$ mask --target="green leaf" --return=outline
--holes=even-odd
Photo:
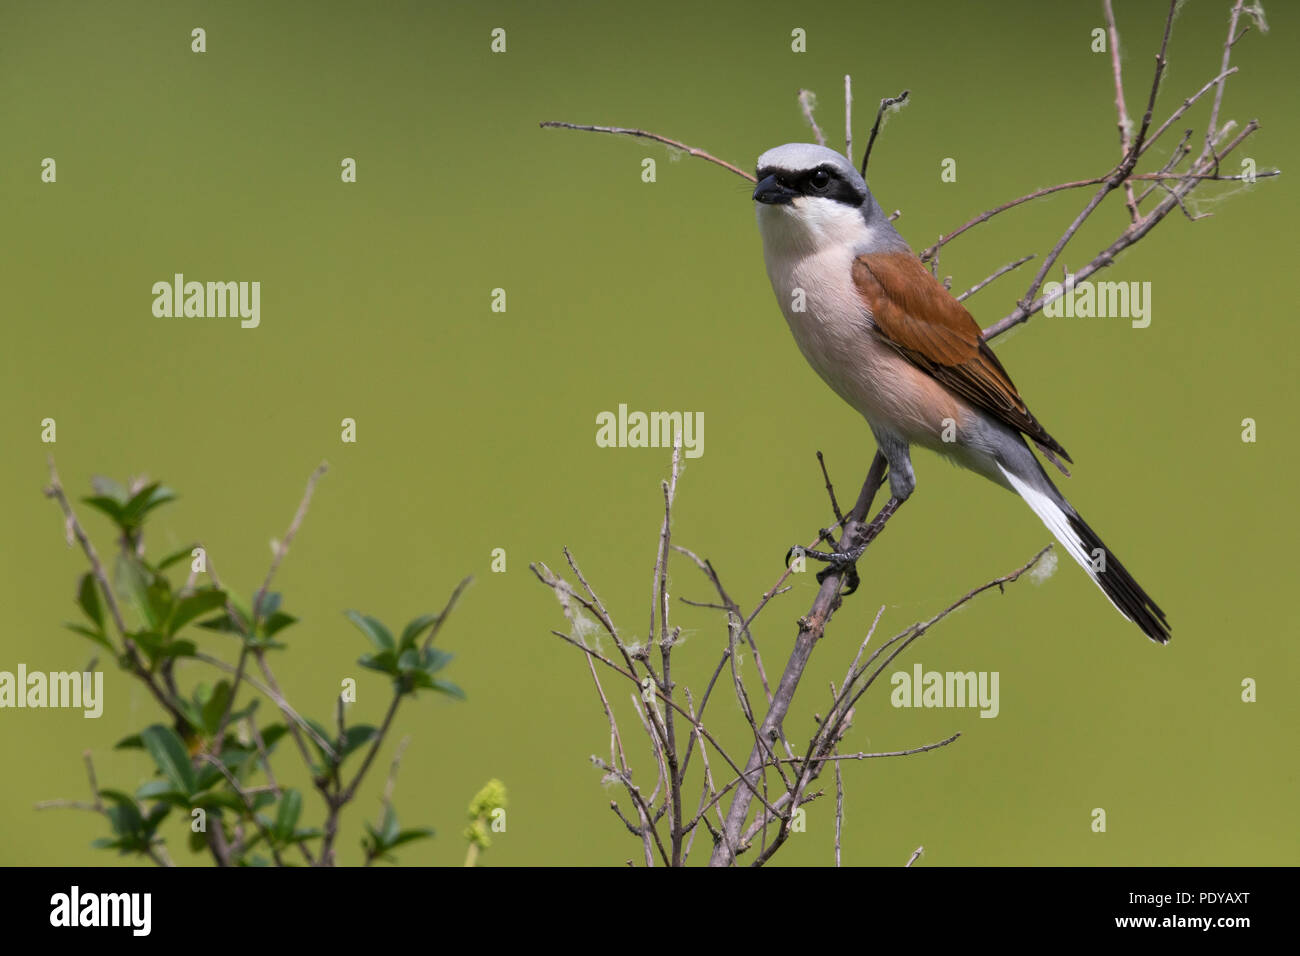
[[[292,624],[297,622],[298,619],[291,615],[281,611],[277,611],[266,618],[261,628],[262,632],[265,637],[269,638],[284,628]]]
[[[142,612],[149,623],[151,629],[161,631],[171,615],[173,608],[173,600],[170,584],[165,578],[155,576],[153,581],[149,583],[143,592]],[[142,568],[142,573],[146,573]]]
[[[170,489],[162,486],[160,482],[155,482],[146,486],[134,495],[121,509],[121,522],[126,528],[138,528],[146,515],[155,508],[176,498],[176,494]]]
[[[273,831],[277,839],[283,842],[292,838],[302,807],[302,795],[298,790],[291,788],[284,791],[278,808],[277,815]]]
[[[384,846],[389,847],[399,834],[399,825],[397,816],[391,805],[386,805],[383,820],[381,826],[381,834]]]
[[[281,594],[278,592],[268,592],[263,595],[260,601],[257,602],[257,606],[255,610],[256,616],[260,619],[266,619],[277,612],[281,604]]]
[[[160,798],[164,794],[178,793],[169,779],[152,779],[138,787],[135,794],[135,798],[142,801]]]
[[[346,615],[371,641],[381,652],[395,650],[394,640],[391,634],[382,623],[375,619],[361,614],[354,610],[348,610]]]
[[[226,779],[217,767],[205,760],[199,767],[196,774],[195,794],[193,798],[196,802],[203,793]],[[226,752],[223,748],[221,759],[221,763],[228,763]]]
[[[442,615],[436,614],[426,614],[414,619],[406,625],[401,636],[399,648],[403,650],[414,646],[421,633],[438,622]]]
[[[183,627],[200,616],[224,605],[226,597],[225,592],[215,588],[204,588],[179,600],[172,609],[167,623],[166,632],[168,636],[173,636]]]
[[[144,743],[142,737],[138,734],[133,734],[120,740],[114,745],[113,749],[117,750],[132,749],[144,749]]]
[[[198,624],[199,627],[210,630],[227,633],[242,634],[247,631],[247,621],[239,616],[237,611],[235,616],[239,619],[239,623],[232,621],[228,613],[222,613]]]
[[[290,838],[290,842],[295,843],[301,843],[311,839],[315,839],[321,837],[323,833],[322,829],[313,827],[311,828],[300,828],[295,830]]]
[[[288,733],[287,725],[276,723],[260,729],[260,733],[265,750],[266,750],[268,757],[275,747],[278,741]]]
[[[198,791],[187,798],[184,798],[186,808],[199,807],[209,810],[216,808],[223,808],[228,809],[237,814],[245,813],[247,808],[241,797],[224,786],[224,778],[222,778],[222,785],[205,788]]]
[[[210,734],[216,734],[220,721],[231,701],[231,684],[225,680],[221,680],[211,692],[201,706],[202,727]]]
[[[111,642],[102,632],[96,631],[79,624],[69,623],[65,623],[65,627],[90,639],[115,654],[116,650]]]
[[[391,850],[406,843],[412,842],[419,839],[431,838],[435,835],[435,831],[431,828],[418,828],[400,831],[394,839],[388,843],[387,848]]]
[[[197,625],[210,630],[230,633],[243,634],[248,633],[250,629],[250,616],[247,609],[233,592],[226,590],[225,595],[228,608],[234,610],[236,622],[231,622],[229,613],[223,613]]]
[[[346,757],[373,740],[378,734],[377,728],[369,725],[358,725],[346,728],[341,749],[337,740],[337,735],[329,732],[318,722],[310,718],[303,719],[336,751],[340,766]],[[330,759],[311,735],[307,735],[321,756],[326,766],[330,765]],[[272,727],[263,732],[263,737],[268,749],[273,745],[269,733],[276,728]],[[273,739],[279,739],[279,733]]]
[[[460,700],[466,700],[466,693],[457,685],[451,682],[441,678],[432,678],[429,686],[435,691],[446,694]]]
[[[123,527],[123,505],[112,497],[104,496],[90,496],[81,498],[81,502],[109,516],[119,527]]]
[[[148,834],[152,836],[161,821],[170,813],[171,807],[165,804],[160,803],[151,807],[146,815],[144,823],[145,829]]]
[[[128,635],[146,656],[152,664],[156,664],[161,655],[166,642],[164,637],[160,634],[149,630],[143,630],[130,633]]]
[[[193,550],[200,546],[196,543],[192,543],[181,548],[165,556],[154,565],[155,570],[160,572],[175,564],[193,556]]]
[[[156,724],[142,731],[141,737],[156,765],[178,790],[187,795],[195,792],[195,775],[185,746],[178,734],[171,728]]]
[[[394,675],[398,674],[398,667],[396,657],[393,651],[386,651],[378,655],[372,654],[363,655],[358,661],[361,666],[387,674]]]
[[[155,610],[154,602],[149,593],[150,587],[161,582],[163,587],[168,587],[165,579],[155,575],[135,558],[133,554],[126,555],[119,553],[114,570],[114,581],[117,591],[137,612],[143,620],[147,621],[151,629],[158,630],[161,622]]]
[[[185,639],[177,639],[168,643],[160,649],[158,657],[165,658],[195,657],[197,653],[197,645],[192,641]]]
[[[131,796],[120,791],[109,789],[103,789],[99,791],[100,798],[114,805],[105,809],[114,833],[120,837],[130,837],[139,833],[143,826],[143,818],[135,801]]]
[[[104,629],[104,614],[96,579],[92,573],[87,572],[81,576],[78,589],[77,602],[87,616],[95,625],[97,630],[102,633]]]
[[[124,488],[114,480],[105,476],[95,475],[91,477],[91,485],[97,495],[111,498],[120,503],[125,504],[128,496]]]
[[[151,800],[188,810],[192,805],[196,805],[191,797],[177,790],[170,781],[157,779],[145,783],[137,789],[135,796],[140,801]]]
[[[359,748],[372,741],[378,736],[378,729],[369,725],[357,725],[346,728],[344,744],[340,756],[341,760]]]
[[[432,674],[444,668],[454,659],[455,655],[437,648],[432,647],[420,653],[420,669]]]
[[[326,730],[324,726],[314,719],[304,717],[303,721],[314,730],[319,737],[329,743],[332,749],[334,745],[333,736]],[[311,734],[305,734],[307,738],[321,755],[323,763],[328,767],[330,764],[330,759],[318,742],[316,737]]]

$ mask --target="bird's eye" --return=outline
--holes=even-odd
[[[808,182],[813,189],[819,191],[825,190],[829,185],[831,180],[831,176],[827,171],[818,169],[809,176]]]

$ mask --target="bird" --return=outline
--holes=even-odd
[[[888,466],[890,499],[880,513],[887,519],[913,492],[917,484],[910,453],[913,446],[931,449],[1021,497],[1118,610],[1154,642],[1166,644],[1172,636],[1168,618],[1053,483],[1029,445],[1068,475],[1060,459],[1073,460],[1032,414],[971,314],[928,270],[893,225],[850,160],[830,148],[810,143],[790,143],[766,151],[758,159],[753,193],[766,270],[780,308],[805,359],[832,390],[864,417]],[[805,553],[851,571],[862,551],[832,554]]]

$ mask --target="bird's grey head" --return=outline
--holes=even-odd
[[[864,179],[844,156],[828,148],[814,144],[790,143],[769,150],[760,156],[757,163],[758,184],[753,193],[754,201],[772,205],[787,205],[802,197],[827,199],[858,209],[870,195]]]
[[[863,178],[848,159],[831,149],[813,144],[791,143],[770,149],[759,157],[757,164],[757,184],[753,192],[760,228],[767,243],[792,244],[806,251],[822,248],[830,244],[844,244],[855,247],[871,245],[873,238],[887,238],[892,241],[896,234],[881,212]]]

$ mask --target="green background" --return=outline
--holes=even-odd
[[[0,7],[0,236],[6,334],[0,353],[5,620],[0,669],[80,670],[92,646],[65,630],[83,557],[65,546],[58,508],[40,495],[51,450],[70,493],[88,494],[90,474],[150,474],[182,495],[152,521],[151,555],[200,539],[230,587],[251,595],[316,463],[332,464],[276,583],[298,623],[275,667],[289,700],[325,720],[342,677],[359,679],[351,722],[378,722],[388,698],[385,679],[354,664],[365,643],[341,612],[355,607],[395,624],[440,606],[462,575],[477,577],[440,639],[468,702],[424,698],[403,706],[392,741],[411,734],[395,799],[405,825],[433,825],[438,838],[403,850],[403,863],[459,863],[466,802],[490,776],[509,786],[508,827],[483,858],[489,864],[619,864],[641,851],[614,816],[589,754],[608,752],[608,732],[581,656],[548,632],[565,624],[528,562],[560,567],[568,544],[630,640],[644,638],[667,454],[595,446],[595,414],[618,407],[703,411],[706,453],[683,472],[675,540],[712,559],[745,608],[778,577],[784,552],[830,519],[813,452],[824,450],[842,497],[851,499],[874,450],[868,429],[802,362],[766,283],[748,185],[724,171],[644,142],[537,128],[546,119],[631,125],[666,133],[747,167],[768,146],[808,138],[794,94],[812,88],[832,144],[842,141],[842,75],[854,74],[859,151],[879,98],[910,87],[913,102],[887,124],[872,161],[872,188],[916,249],[986,208],[1042,185],[1105,173],[1118,157],[1109,57],[1089,51],[1100,4],[677,4],[7,3]],[[1173,215],[1101,278],[1153,283],[1153,321],[1036,318],[997,345],[1028,404],[1077,461],[1065,491],[1170,615],[1175,640],[1160,649],[1122,620],[1068,558],[1049,579],[986,595],[926,636],[894,667],[1000,672],[1002,711],[892,709],[884,683],[863,699],[848,749],[899,750],[963,731],[957,744],[929,754],[846,765],[845,863],[899,865],[922,843],[927,864],[1297,864],[1295,521],[1294,179],[1252,185],[1212,184],[1199,191],[1201,222]],[[993,486],[918,453],[918,491],[862,564],[864,582],[819,647],[785,730],[803,741],[879,606],[886,636],[1025,561],[1049,536],[1025,506]],[[0,712],[0,864],[117,862],[88,843],[107,828],[92,814],[31,809],[39,799],[87,797],[81,751],[93,751],[101,785],[133,789],[151,772],[145,755],[110,747],[157,716],[145,689],[111,669],[102,719],[59,710]],[[1233,158],[1286,168],[1296,148],[1295,11],[1275,3],[1271,33],[1238,43],[1223,116],[1264,126]],[[1074,190],[1000,217],[948,246],[939,270],[963,290],[1014,257],[1047,249],[1089,196]],[[1157,122],[1217,72],[1229,3],[1196,0],[1177,19]],[[153,318],[151,284],[180,271],[197,280],[261,280],[261,328],[226,320]],[[1118,3],[1131,112],[1145,103],[1164,5]],[[676,679],[699,692],[726,638],[718,613],[680,606]],[[806,574],[758,620],[768,672],[778,671],[817,585]],[[831,863],[833,796],[815,802],[779,862]],[[341,861],[359,861],[360,817],[375,818],[391,743],[343,824]],[[1077,268],[1122,229],[1127,216],[1114,195],[1064,254]],[[967,302],[983,326],[1004,315],[1029,283],[1031,264]],[[707,723],[744,758],[748,733],[731,698],[713,702]],[[644,787],[654,781],[622,684],[608,679]],[[708,582],[678,560],[672,593],[710,601]],[[1144,170],[1165,162],[1184,124],[1204,128],[1204,103],[1148,154]],[[102,552],[113,548],[106,520],[79,508]],[[167,828],[177,861],[191,863],[176,819]],[[306,785],[286,744],[280,780]],[[340,183],[341,158],[357,159],[359,182]],[[45,156],[58,160],[58,184],[38,180]],[[340,443],[342,418],[358,420],[358,443]],[[57,445],[39,441],[44,417],[58,420]],[[507,29],[507,53],[489,52],[492,28]],[[1258,703],[1240,702],[1242,679],[1258,680]],[[189,51],[193,27],[207,29],[207,53]],[[790,52],[792,28],[807,30],[807,53]],[[1107,833],[1090,832],[1092,808],[1107,810]],[[641,182],[642,158],[657,159],[657,183]],[[939,181],[944,157],[957,159],[957,182]],[[496,547],[507,549],[507,573],[489,572]],[[1242,443],[1245,417],[1258,421],[1258,442]],[[508,291],[504,315],[489,308],[496,287]],[[303,817],[319,819],[320,800],[309,790]]]

